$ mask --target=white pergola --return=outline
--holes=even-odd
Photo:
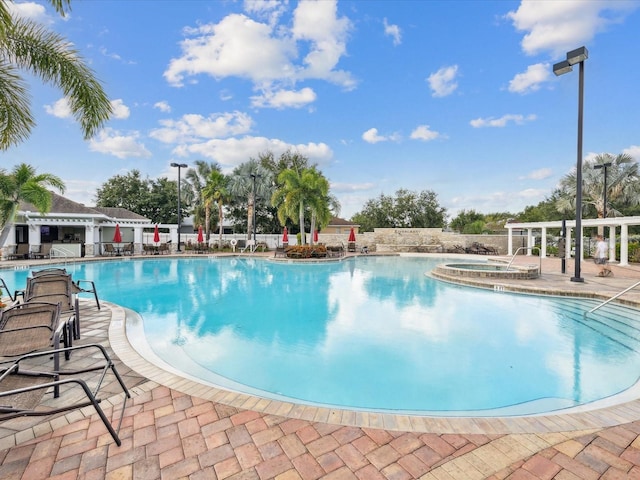
[[[609,236],[605,235],[609,240],[609,258],[614,260],[617,235],[617,229],[620,229],[619,237],[620,241],[620,254],[619,265],[624,266],[628,266],[628,229],[629,225],[640,225],[640,216],[635,216],[631,217],[614,217],[599,219],[582,219],[581,223],[583,227],[603,227],[609,230]],[[508,254],[513,256],[513,236],[514,230],[527,230],[527,246],[525,247],[527,251],[527,255],[532,255],[532,250],[534,246],[534,232],[539,230],[541,235],[540,256],[546,258],[547,242],[547,230],[551,228],[556,229],[562,229],[562,221],[551,221],[547,222],[511,223],[506,224],[505,227],[508,231]],[[565,220],[566,230],[565,257],[570,258],[572,235],[575,235],[575,220]],[[580,256],[581,261],[584,257],[583,251],[575,253]],[[583,239],[583,231],[579,232]]]

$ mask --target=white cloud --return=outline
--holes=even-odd
[[[111,104],[113,112],[113,119],[125,119],[129,118],[130,114],[130,109],[124,103],[122,99],[118,99],[111,101]]]
[[[545,63],[537,63],[539,64],[530,65],[524,73],[519,73],[510,81],[508,89],[511,92],[525,94],[538,90],[540,88],[540,84],[549,80],[550,76],[549,64]]]
[[[528,173],[524,178],[523,176],[524,179],[539,180],[543,180],[548,178],[552,176],[553,172],[553,170],[549,168],[541,168]]]
[[[543,200],[548,194],[548,190],[544,189],[534,189],[528,188],[518,191],[501,191],[484,193],[480,195],[458,196],[451,199],[450,203],[447,207],[451,217],[455,217],[459,211],[472,209],[479,212],[489,213],[492,212],[501,212],[505,210],[505,205],[509,205],[510,211],[514,214],[528,206]]]
[[[316,78],[325,79],[349,89],[355,88],[355,82],[348,72],[334,70],[342,56],[346,54],[346,45],[348,34],[351,29],[351,23],[347,17],[337,18],[337,0],[310,0],[299,2],[294,12],[294,24],[292,30],[293,37],[297,40],[310,41],[309,52],[303,60],[305,67],[298,75],[299,78]]]
[[[331,182],[331,191],[337,193],[348,193],[352,192],[365,191],[373,189],[376,185],[373,183],[351,183]]]
[[[217,24],[202,25],[197,28],[185,30],[185,34],[191,37],[181,42],[182,56],[171,60],[164,76],[169,83],[175,86],[182,86],[185,76],[192,77],[201,74],[206,74],[218,79],[230,76],[247,78],[258,84],[284,78],[292,78],[296,71],[290,60],[296,55],[295,43],[287,37],[281,38],[275,37],[272,29],[269,25],[257,22],[242,14],[232,14],[224,18]]]
[[[96,136],[89,141],[89,149],[92,151],[112,155],[120,159],[131,158],[147,158],[152,155],[150,151],[145,148],[144,144],[137,142],[140,136],[138,132],[134,132],[129,134],[123,134],[110,128],[105,128],[99,132]]]
[[[180,145],[173,150],[174,154],[181,157],[195,155],[215,161],[220,164],[224,173],[228,173],[235,167],[255,156],[257,152],[271,151],[276,157],[287,151],[294,151],[309,158],[310,162],[325,165],[330,163],[333,153],[329,146],[323,143],[313,143],[293,145],[280,140],[261,137],[246,136],[241,138],[213,139],[206,142]]]
[[[68,99],[65,97],[58,100],[52,105],[44,105],[45,112],[48,114],[58,118],[73,118],[73,114],[70,107]],[[129,117],[130,111],[128,107],[124,103],[122,99],[118,99],[110,101],[113,112],[112,117],[114,119],[126,119]]]
[[[26,2],[20,3],[8,2],[4,2],[6,7],[12,15],[13,15],[45,25],[53,23],[54,19],[46,13],[46,10],[44,6],[35,2]]]
[[[55,117],[60,118],[72,118],[72,112],[68,102],[67,98],[61,98],[52,105],[45,105],[44,108],[46,113]]]
[[[177,120],[160,120],[161,128],[155,129],[150,132],[150,137],[155,139],[164,143],[189,143],[199,141],[203,139],[221,138],[248,133],[251,129],[253,122],[250,116],[244,113],[236,111],[232,112],[213,114],[208,117],[195,114],[188,114],[183,116]]]
[[[428,141],[436,139],[442,135],[438,132],[431,130],[429,125],[420,125],[413,130],[410,136],[411,139],[414,139]]]
[[[625,153],[629,155],[635,159],[636,161],[640,161],[640,145],[633,145],[628,148],[624,149],[623,149],[622,153]]]
[[[377,128],[371,128],[362,134],[362,139],[364,140],[368,143],[370,143],[374,144],[379,142],[389,140],[385,137],[379,135],[378,132]]]
[[[171,111],[171,107],[168,102],[164,101],[159,101],[154,104],[154,107],[162,112],[166,113],[170,113]]]
[[[511,20],[515,28],[520,31],[527,32],[521,43],[523,51],[531,56],[548,50],[556,59],[578,46],[590,43],[595,34],[606,29],[609,25],[619,22],[638,6],[637,2],[600,0],[573,0],[553,1],[523,0],[517,10],[509,12],[506,17]]]
[[[287,85],[306,79],[319,79],[328,81],[349,89],[354,88],[356,83],[349,72],[335,69],[339,61],[346,53],[346,44],[351,22],[345,17],[337,18],[337,6],[335,1],[324,0],[299,2],[293,14],[293,25],[274,23],[280,16],[269,16],[269,24],[257,21],[244,14],[230,14],[216,24],[208,24],[184,30],[188,38],[181,42],[182,55],[171,60],[164,74],[167,81],[174,86],[184,86],[185,78],[205,74],[217,79],[233,76],[249,79],[257,89],[273,88],[278,89],[280,84]],[[275,12],[274,8],[255,2],[248,2],[244,4],[248,12],[264,16],[265,11]],[[298,51],[308,52],[302,60],[298,59]]]
[[[383,18],[384,27],[384,31],[385,35],[393,37],[393,44],[396,46],[401,44],[401,31],[398,25],[388,23],[387,18]]]
[[[440,97],[448,96],[456,90],[458,86],[457,82],[455,81],[459,66],[455,65],[440,68],[437,72],[431,74],[427,79],[429,85],[433,92],[431,96]]]
[[[490,127],[505,127],[510,123],[514,123],[518,125],[521,125],[527,122],[535,120],[537,117],[533,114],[526,116],[518,114],[508,114],[498,118],[491,117],[474,119],[469,124],[475,128]]]
[[[298,91],[292,90],[280,90],[275,92],[269,91],[265,91],[262,95],[251,97],[253,107],[262,108],[274,108],[278,109],[289,108],[300,108],[315,101],[317,97],[313,89],[306,87]]]

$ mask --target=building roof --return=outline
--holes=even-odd
[[[111,219],[116,219],[146,221],[150,221],[145,217],[121,207],[88,207],[83,204],[73,201],[54,192],[51,192],[52,196],[52,202],[51,209],[46,215],[50,216],[79,215],[85,215],[91,217],[107,217]],[[31,212],[35,215],[39,215],[38,210],[34,205],[28,202],[21,202],[19,208],[23,213]]]
[[[359,226],[359,224],[350,221],[337,217],[332,217],[328,225],[331,226]]]

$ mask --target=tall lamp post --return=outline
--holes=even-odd
[[[181,174],[181,168],[186,168],[189,166],[186,164],[170,163],[171,167],[178,168],[178,190],[177,188],[178,196],[178,203],[177,201],[178,209],[178,241],[177,252],[181,252],[181,240],[180,236],[181,232],[181,196],[180,189],[181,177],[180,172]]]
[[[260,178],[262,175],[253,173],[250,175],[253,181],[252,191],[253,207],[252,230],[253,228],[253,241],[254,249],[257,244],[256,239],[256,178]]]
[[[612,166],[611,162],[606,163],[594,165],[594,169],[604,169],[604,181],[603,202],[603,218],[607,218],[607,168]]]
[[[557,76],[570,72],[574,64],[579,64],[579,90],[578,113],[577,154],[576,189],[576,221],[575,244],[575,272],[573,277],[571,277],[571,281],[576,282],[583,282],[584,280],[581,276],[582,244],[582,155],[583,133],[583,102],[584,80],[584,62],[588,57],[588,52],[584,46],[567,53],[567,59],[553,65],[553,73]]]

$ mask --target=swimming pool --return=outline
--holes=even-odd
[[[637,383],[640,367],[636,311],[612,304],[584,323],[581,315],[597,303],[586,300],[505,294],[443,284],[423,275],[441,261],[411,257],[363,257],[334,263],[286,264],[243,258],[152,259],[78,264],[73,276],[95,280],[102,298],[139,312],[144,322],[129,329],[130,338],[144,337],[155,354],[174,367],[212,384],[250,394],[305,403],[351,409],[445,415],[527,414],[560,409],[591,402],[619,393]],[[28,272],[2,272],[9,285],[21,285]]]

